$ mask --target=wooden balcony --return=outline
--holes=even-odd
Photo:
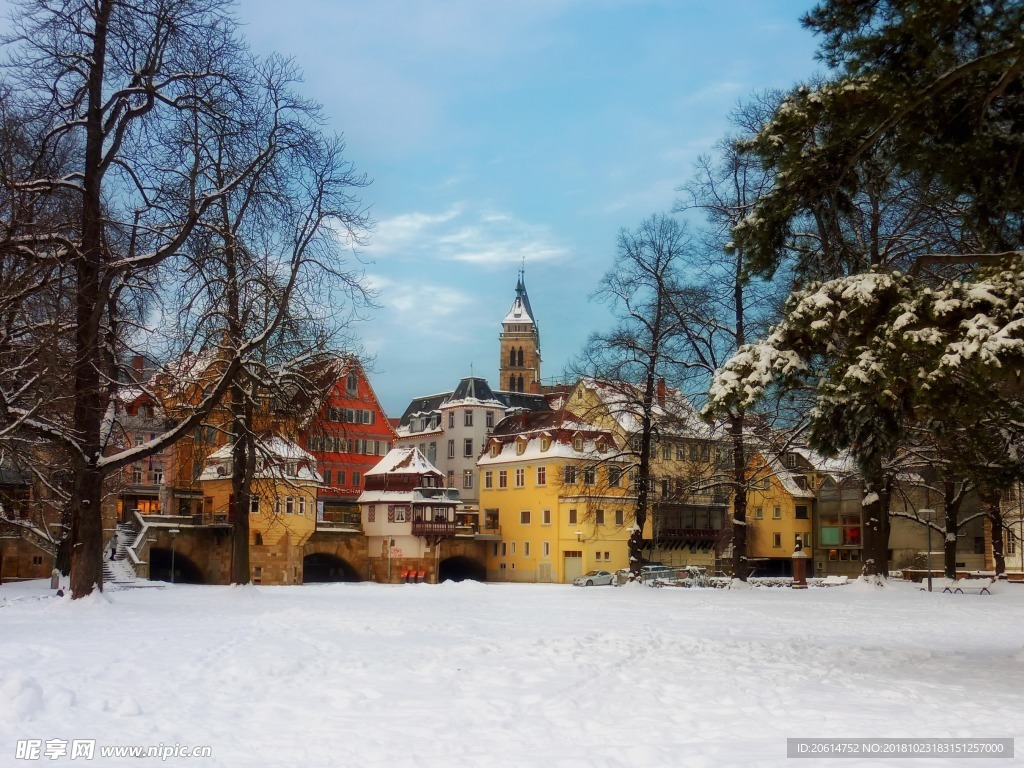
[[[412,529],[413,536],[435,537],[448,536],[455,536],[457,525],[455,521],[431,521],[415,520],[411,523]]]

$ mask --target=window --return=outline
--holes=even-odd
[[[473,426],[473,410],[464,410],[464,426],[469,427]]]
[[[375,523],[375,505],[368,505],[368,523]]]
[[[763,508],[759,506],[755,508],[754,515],[755,519],[763,519]]]
[[[298,515],[305,515],[306,511],[306,498],[301,495],[298,499]]]
[[[466,469],[463,473],[463,489],[473,489],[473,470]]]
[[[256,532],[254,541],[255,545],[259,546],[263,546],[263,538],[261,532]]]
[[[538,466],[536,470],[537,486],[546,486],[546,466]]]
[[[620,527],[624,525],[624,514],[623,510],[615,510],[615,525]]]
[[[515,468],[515,487],[520,488],[525,486],[525,468]]]
[[[354,372],[350,372],[347,377],[346,388],[348,395],[356,395],[358,388],[358,375]]]
[[[163,468],[158,467],[153,470],[153,484],[158,485],[162,485],[164,481],[164,475]]]
[[[663,460],[669,460],[671,455],[671,446],[668,444],[663,444],[661,448],[661,456]]]
[[[260,496],[256,495],[252,495],[250,498],[250,514],[254,515],[259,514],[260,510]]]
[[[1016,535],[1011,531],[1006,542],[1007,546],[1006,553],[1010,555],[1015,555],[1017,547],[1016,546]]]
[[[324,469],[322,473],[325,485],[332,485],[332,471],[329,469]]]
[[[781,533],[775,532],[777,533],[773,533],[773,548],[781,548]]]
[[[523,547],[523,555],[527,558],[530,554],[530,542],[526,541],[528,542],[524,542]]]
[[[689,444],[689,459],[692,461],[698,461],[698,446],[695,444]]]
[[[773,509],[773,519],[781,519],[781,507],[777,506],[776,505]]]
[[[487,470],[484,474],[484,485],[485,489],[493,489],[493,471]]]
[[[591,485],[595,484],[596,480],[596,472],[595,468],[591,467],[586,467],[583,471],[583,483],[586,485]]]
[[[133,466],[132,471],[132,484],[141,484],[143,480],[143,471],[141,466]]]
[[[531,521],[531,510],[524,510],[520,512],[520,525],[530,525]]]
[[[516,542],[511,542],[510,548],[510,552],[512,556],[516,555]]]
[[[492,428],[494,425],[494,411],[487,411],[485,415],[485,424],[487,428]]]
[[[801,519],[805,520],[809,519],[808,508],[806,505],[796,505],[795,510],[795,519]]]
[[[32,559],[32,564],[35,565],[42,565],[43,559],[41,555],[34,555]]]
[[[604,510],[600,509],[595,511],[595,521],[597,525],[603,525],[605,522],[605,515]]]
[[[448,413],[448,428],[454,428],[455,424],[455,415],[453,410]]]
[[[279,517],[282,513],[282,500],[279,496],[275,498],[275,515]],[[212,499],[209,499],[210,503],[211,504],[207,506],[212,506]]]
[[[360,487],[361,483],[360,472],[353,471],[351,475],[351,484],[356,487]]]
[[[517,455],[524,455],[526,446],[527,442],[526,439],[520,438],[516,440],[516,451]]]
[[[577,483],[577,468],[572,465],[566,465],[564,468],[564,484],[569,485]]]
[[[448,440],[448,458],[455,458],[455,440]]]
[[[473,457],[474,453],[473,448],[473,438],[466,438],[464,441],[464,457]]]
[[[608,467],[608,483],[610,487],[619,487],[621,479],[622,471],[619,467]]]
[[[336,475],[337,479],[337,486],[344,486],[346,482],[346,472],[343,470],[338,470]]]
[[[604,553],[604,557],[605,561],[610,561],[610,553],[609,551],[605,551]]]
[[[294,514],[294,497],[290,496],[287,496],[285,502],[285,510],[286,514]]]
[[[573,440],[573,446],[574,450],[578,451],[582,451],[584,447],[584,441],[582,437],[577,436]]]
[[[498,473],[498,487],[501,489],[507,488],[508,486],[507,470],[502,469]]]
[[[793,453],[787,453],[785,457],[785,466],[788,468],[794,468],[796,465],[796,455]]]
[[[546,558],[550,556],[550,543],[545,540],[542,544],[542,556]]]
[[[501,556],[503,557],[507,555],[507,546],[506,542],[501,542]]]
[[[577,525],[578,520],[577,517],[577,509],[570,509],[568,516],[568,525]]]
[[[551,512],[548,508],[542,511],[542,525],[551,525]]]
[[[446,487],[453,488],[455,487],[455,477],[454,470],[448,470],[447,474],[447,478]]]

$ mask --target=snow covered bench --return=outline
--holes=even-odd
[[[966,578],[953,581],[942,590],[944,593],[963,594],[968,593],[987,594],[991,594],[989,589],[995,581],[990,578]]]

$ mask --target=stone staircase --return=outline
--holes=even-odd
[[[109,584],[125,587],[137,585],[138,577],[128,557],[128,546],[137,534],[133,525],[122,523],[117,526],[113,540],[116,547],[113,561],[109,557],[109,544],[105,551],[105,557],[103,565],[103,577],[105,586]]]

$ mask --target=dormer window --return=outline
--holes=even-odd
[[[500,452],[500,444],[496,441],[491,443],[490,450],[490,455],[492,459],[498,456]]]
[[[517,455],[521,455],[525,452],[526,444],[526,440],[520,439],[516,441],[516,449]]]
[[[584,447],[584,440],[582,436],[575,436],[573,439],[573,446],[574,450],[578,451],[582,451]]]
[[[550,449],[551,441],[550,437],[546,436],[541,436],[541,451],[545,452]]]

